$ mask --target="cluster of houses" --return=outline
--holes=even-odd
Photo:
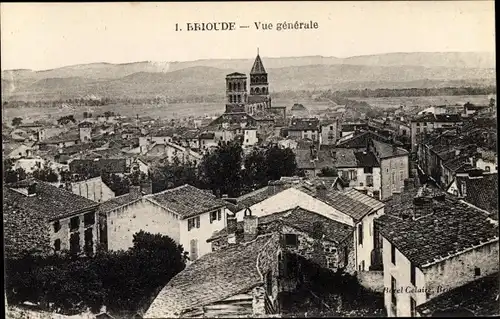
[[[204,154],[214,149],[221,142],[238,140],[245,150],[272,145],[293,149],[300,177],[285,177],[237,198],[217,197],[209,191],[186,185],[154,193],[150,185],[131,186],[127,194],[118,196],[97,176],[65,183],[51,183],[29,178],[3,186],[5,253],[14,257],[32,249],[49,254],[66,250],[91,257],[98,248],[115,251],[133,247],[133,234],[142,231],[170,236],[190,255],[187,268],[174,277],[143,310],[144,318],[247,316],[276,315],[285,312],[281,296],[295,291],[314,278],[304,263],[312,263],[323,269],[357,277],[360,286],[382,294],[387,316],[431,316],[443,308],[463,308],[477,315],[498,314],[498,191],[496,147],[496,124],[469,105],[464,106],[464,114],[441,113],[437,107],[411,118],[397,117],[348,122],[341,117],[323,118],[306,116],[303,105],[296,104],[288,115],[285,107],[276,107],[270,102],[268,78],[259,55],[250,73],[250,90],[248,94],[246,74],[232,73],[226,77],[226,112],[216,118],[188,120],[181,124],[142,118],[133,119],[112,115],[87,118],[79,123],[21,125],[3,135],[3,154],[26,172],[48,166],[60,173],[67,171],[76,176],[86,170],[124,175],[139,171],[147,175],[155,165],[176,160],[181,164],[200,163]],[[418,169],[412,169],[412,152],[418,156]]]

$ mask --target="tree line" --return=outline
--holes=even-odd
[[[198,167],[192,162],[182,163],[177,159],[154,167],[150,173],[152,183],[153,193],[169,188],[190,184],[199,188],[210,190],[219,197],[226,194],[230,197],[236,197],[243,193],[265,186],[272,180],[277,180],[284,176],[294,176],[297,172],[297,167],[295,155],[291,149],[283,149],[276,146],[270,146],[266,148],[255,148],[248,155],[244,155],[241,145],[237,142],[223,142],[218,145],[216,149],[205,154]]]
[[[187,254],[181,245],[177,245],[174,240],[169,237],[158,234],[151,234],[143,231],[134,234],[133,245],[129,250],[108,252],[101,248],[92,257],[82,257],[74,256],[66,252],[50,255],[40,255],[33,252],[27,252],[20,258],[13,258],[6,256],[5,264],[6,282],[6,296],[9,304],[21,304],[25,301],[40,303],[46,310],[59,312],[70,315],[89,310],[95,313],[104,305],[108,311],[123,314],[133,314],[149,304],[158,292],[171,278],[184,269],[187,258]]]

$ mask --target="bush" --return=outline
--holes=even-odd
[[[89,308],[95,313],[104,305],[111,311],[137,312],[144,304],[148,304],[155,295],[171,278],[184,269],[185,265],[185,255],[182,247],[176,244],[174,240],[167,236],[150,234],[142,231],[134,236],[134,246],[127,251],[108,252],[98,251],[93,258],[75,258],[66,253],[48,256],[37,256],[28,252],[22,259],[6,259],[6,280],[7,296],[9,304],[18,304],[26,301],[39,302],[47,307],[49,303],[53,304],[51,310],[59,308],[65,313],[70,314],[84,311]]]

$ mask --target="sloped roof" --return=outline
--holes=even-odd
[[[446,292],[433,298],[426,302],[417,306],[416,310],[423,316],[431,316],[436,311],[444,311],[450,309],[466,309],[473,312],[475,316],[497,316],[500,312],[500,303],[498,302],[499,290],[499,272],[480,278]]]
[[[498,241],[498,225],[494,224],[487,214],[457,200],[449,195],[445,194],[445,202],[431,201],[427,214],[415,219],[405,219],[397,218],[392,214],[386,214],[375,220],[380,226],[381,234],[390,242],[407,258],[417,266],[424,267],[437,261],[489,241]],[[410,197],[405,200],[412,201],[414,197]],[[412,205],[407,208],[413,210]]]
[[[338,222],[312,211],[311,211],[298,206],[297,207],[283,211],[270,214],[258,217],[258,225],[261,226],[280,221],[291,227],[302,231],[311,235],[314,233],[314,224],[319,221],[323,226],[323,230],[326,240],[333,241],[339,243],[352,233],[353,227],[343,223]],[[227,235],[227,228],[225,228],[215,233],[206,241],[209,242]],[[258,227],[259,234],[262,234],[274,231],[274,228],[262,227]],[[238,228],[237,233],[243,233],[243,220],[237,223]]]
[[[251,69],[250,74],[267,74],[259,54],[258,54]]]
[[[279,237],[274,235],[264,235],[258,237],[253,241],[236,245],[204,255],[175,276],[169,282],[159,293],[144,315],[145,318],[165,318],[178,317],[186,310],[207,305],[228,298],[237,294],[247,292],[257,285],[263,283],[260,272],[260,268],[257,260],[264,249],[278,249],[279,243]]]
[[[225,76],[230,77],[235,76],[242,77],[246,77],[246,75],[242,73],[237,72],[233,72],[233,73],[228,74]]]
[[[373,140],[377,140],[381,142],[387,142],[388,140],[386,137],[382,136],[371,131],[366,131],[359,134],[357,134],[348,139],[337,144],[337,147],[342,148],[366,148],[370,140],[375,139]]]
[[[475,206],[492,213],[492,218],[498,214],[498,173],[492,173],[490,174],[484,174],[479,177],[459,176],[461,175],[456,176],[456,183],[461,196],[463,196],[464,200]],[[465,194],[462,193],[463,184],[465,187]]]
[[[409,155],[408,151],[402,148],[398,147],[385,143],[376,140],[372,140],[374,147],[376,151],[376,156],[381,159],[392,157],[405,156]]]
[[[188,184],[181,186],[148,196],[146,197],[150,200],[177,213],[183,218],[187,218],[220,208],[224,207],[227,205],[224,200],[216,198],[215,195],[209,193],[208,191],[202,190]]]
[[[288,128],[289,131],[294,130],[292,131],[314,130],[318,130],[319,128],[319,119],[315,118],[294,118],[296,119],[292,119]]]
[[[112,198],[106,201],[101,203],[98,209],[98,211],[100,214],[108,212],[113,210],[117,208],[131,203],[139,199],[139,198],[130,193],[128,193],[123,195]]]
[[[4,184],[3,189],[3,205],[4,227],[5,250],[8,255],[16,255],[32,248],[40,248],[47,249],[51,247],[50,238],[47,229],[47,223],[53,220],[68,217],[86,210],[96,209],[100,205],[93,201],[47,183],[33,179],[23,180],[23,181],[11,184]],[[28,196],[20,193],[14,189],[27,187],[31,182],[36,182],[36,196]]]
[[[369,196],[361,193],[354,189],[350,190],[358,193],[362,196],[357,195],[339,191],[328,191],[324,194],[320,194],[313,188],[305,186],[296,187],[301,191],[314,197],[326,203],[332,207],[356,220],[360,220],[367,214],[384,206],[384,204],[378,201],[380,204],[368,200],[363,197],[369,197]]]

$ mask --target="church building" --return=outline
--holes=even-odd
[[[250,94],[248,94],[247,83],[247,75],[237,72],[226,75],[226,113],[234,113],[245,112],[253,116],[255,113],[268,111],[271,107],[271,99],[269,95],[269,88],[268,75],[264,67],[259,54],[258,53],[250,73],[250,79],[249,88]]]

